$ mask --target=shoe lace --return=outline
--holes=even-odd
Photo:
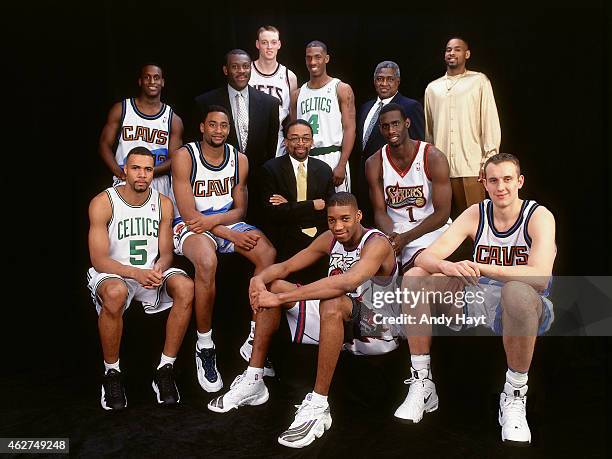
[[[505,400],[504,405],[504,412],[507,417],[512,419],[514,422],[518,422],[522,423],[525,418],[526,413],[525,404],[525,396],[508,395]]]
[[[300,405],[294,405],[297,409],[295,413],[295,422],[299,422],[303,420],[313,419],[316,415],[317,410],[319,410],[324,407],[313,404],[310,400],[304,400]]]
[[[111,370],[107,376],[107,383],[108,393],[111,398],[120,398],[122,395],[122,389],[120,377],[119,373]]]
[[[230,390],[234,388],[238,385],[239,385],[242,380],[246,377],[246,371],[241,374],[237,376],[236,377],[233,381],[230,386]]]
[[[172,367],[169,363],[158,370],[158,385],[161,392],[165,392],[174,390],[174,387],[172,371]]]
[[[200,352],[200,356],[206,377],[209,378],[214,377],[216,374],[215,366],[216,356],[215,352],[213,347],[213,349],[202,349]]]

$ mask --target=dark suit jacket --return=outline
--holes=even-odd
[[[278,139],[279,125],[279,104],[278,99],[255,89],[249,86],[249,125],[246,151],[242,152],[247,156],[249,163],[249,172],[248,183],[249,197],[246,221],[260,227],[263,220],[262,210],[259,204],[259,180],[260,168],[267,160],[275,157]],[[230,133],[226,142],[239,149],[227,85],[202,94],[196,97],[195,101],[200,111],[200,120],[202,114],[209,105],[219,105],[225,107],[230,115]]]
[[[289,155],[284,155],[266,162],[262,169],[262,188],[261,199],[266,219],[266,225],[264,229],[278,251],[278,260],[285,260],[309,245],[316,237],[328,229],[325,210],[314,210],[313,199],[319,199],[327,200],[334,192],[332,169],[325,162],[309,156],[307,168],[307,201],[297,202],[297,191],[296,178]],[[269,203],[269,198],[274,194],[279,194],[287,199],[287,203],[275,206]],[[317,227],[317,235],[311,238],[302,232],[300,228]]]
[[[375,126],[364,148],[362,146],[362,140],[364,132],[368,127],[363,125],[370,110],[377,101],[376,97],[361,106],[357,120],[355,145],[358,150],[359,162],[359,169],[356,186],[356,195],[358,199],[360,207],[364,215],[364,224],[373,225],[373,212],[369,197],[369,193],[367,181],[365,175],[365,161],[386,143],[379,129]],[[404,110],[406,114],[411,120],[409,131],[410,138],[416,140],[424,140],[425,130],[424,112],[422,106],[418,101],[405,97],[398,92],[390,102],[399,104]]]

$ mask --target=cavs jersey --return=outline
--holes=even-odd
[[[159,228],[162,216],[161,200],[159,192],[153,189],[149,189],[149,197],[141,206],[135,206],[127,203],[113,186],[105,190],[112,206],[112,216],[108,226],[108,231],[110,244],[109,253],[111,258],[125,265],[130,265],[144,269],[152,269],[157,258],[159,246],[158,241]]]
[[[201,149],[200,142],[193,142],[185,145],[190,154],[192,164],[190,180],[195,201],[196,210],[205,215],[210,215],[229,211],[233,207],[232,189],[239,182],[238,161],[238,152],[232,145],[224,144],[224,156],[220,165],[215,166],[207,162]],[[175,212],[173,226],[182,221],[173,193],[171,197],[175,205]]]
[[[520,214],[513,226],[506,231],[499,231],[495,228],[493,216],[493,204],[489,199],[485,200],[479,204],[480,219],[474,242],[474,262],[502,266],[510,266],[527,265],[531,244],[531,239],[528,233],[529,220],[539,205],[535,201],[527,200],[523,201]]]
[[[393,272],[383,280],[379,281],[374,278],[357,287],[355,291],[346,294],[364,305],[361,309],[359,326],[363,336],[367,336],[369,328],[375,338],[367,338],[355,339],[351,342],[344,345],[344,349],[356,354],[380,354],[388,352],[394,349],[398,346],[397,340],[390,334],[389,330],[375,329],[373,316],[376,312],[372,300],[374,290],[392,291],[396,286],[398,271],[397,266],[394,266]],[[374,229],[369,229],[363,235],[356,247],[348,249],[338,241],[334,240],[330,253],[328,276],[338,275],[347,272],[359,259],[364,246],[369,240],[375,237],[386,237],[381,231]]]
[[[127,155],[133,147],[142,146],[148,148],[155,156],[155,165],[157,166],[164,162],[168,157],[169,142],[173,110],[170,106],[162,103],[160,111],[154,115],[146,115],[138,109],[134,98],[122,100],[122,115],[121,124],[118,136],[118,145],[115,154],[115,158],[119,166],[123,167]],[[154,177],[152,187],[165,194],[169,194],[170,181],[168,176]]]

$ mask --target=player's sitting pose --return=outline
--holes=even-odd
[[[457,330],[483,322],[497,334],[502,334],[507,363],[506,381],[500,397],[499,416],[503,442],[530,443],[531,435],[526,418],[526,399],[528,374],[537,336],[548,330],[554,318],[552,304],[547,298],[554,260],[556,255],[554,218],[550,211],[533,201],[519,199],[518,193],[524,182],[518,159],[512,155],[501,153],[491,157],[484,165],[485,188],[491,198],[467,208],[434,243],[417,257],[414,268],[404,277],[403,286],[414,291],[422,289],[428,292],[462,293],[462,309],[439,299],[404,306],[404,312],[420,317],[422,313],[451,317],[450,327]],[[424,414],[438,408],[438,399],[430,368],[431,327],[426,325],[406,326],[412,362],[410,386],[406,400],[396,411],[395,416],[406,421],[419,422]],[[474,241],[474,261],[466,260],[454,263],[446,260],[468,236]]]
[[[227,393],[212,400],[208,406],[212,411],[225,412],[243,405],[257,405],[265,403],[270,395],[262,379],[264,363],[272,336],[279,327],[282,307],[288,309],[287,316],[294,342],[319,343],[317,373],[315,387],[302,402],[291,425],[278,439],[280,444],[295,448],[301,448],[311,443],[328,429],[332,422],[327,396],[340,352],[344,348],[356,354],[381,354],[396,349],[398,342],[388,331],[380,330],[372,334],[375,338],[367,338],[372,308],[372,290],[396,287],[397,264],[393,248],[385,234],[375,229],[366,229],[360,223],[362,214],[353,195],[346,192],[338,192],[328,200],[327,210],[329,230],[318,237],[306,248],[284,262],[270,266],[251,279],[249,294],[252,306],[257,312],[257,324],[252,355],[247,370],[236,378]],[[303,286],[297,286],[281,279],[310,265],[322,257],[329,257],[328,277]],[[370,281],[375,275],[380,278]]]

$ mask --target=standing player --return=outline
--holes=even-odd
[[[124,166],[125,184],[109,188],[91,200],[89,211],[90,224],[89,237],[89,248],[92,265],[88,272],[88,285],[99,316],[98,325],[104,360],[105,374],[102,386],[101,403],[104,410],[116,410],[124,408],[127,404],[119,363],[119,353],[123,324],[122,314],[130,305],[133,299],[140,301],[148,314],[156,313],[172,307],[166,326],[166,337],[162,355],[154,377],[152,385],[159,404],[170,405],[178,403],[180,398],[174,379],[173,366],[191,316],[193,297],[193,283],[182,270],[171,268],[172,256],[172,241],[171,226],[172,204],[169,199],[150,187],[153,176],[155,158],[145,147],[136,147],[127,154]]]
[[[414,267],[403,280],[407,288],[418,288],[423,285],[423,276],[434,276],[427,279],[428,289],[445,292],[471,291],[474,301],[469,301],[466,293],[463,309],[458,309],[449,304],[418,304],[417,309],[435,307],[435,314],[450,315],[455,319],[450,328],[461,329],[460,317],[484,318],[486,324],[497,334],[502,334],[507,363],[506,380],[500,397],[499,418],[504,442],[527,444],[532,440],[526,417],[526,399],[528,375],[537,336],[546,332],[554,319],[552,304],[547,297],[554,260],[556,255],[554,217],[548,210],[533,201],[519,199],[518,194],[524,183],[518,159],[512,155],[501,153],[490,157],[484,165],[485,186],[490,198],[467,209],[453,223],[448,230],[416,259]],[[418,423],[424,413],[435,410],[439,404],[430,369],[431,333],[415,333],[408,332],[408,341],[412,357],[410,386],[406,401],[396,410],[395,417]],[[454,263],[446,260],[467,237],[474,241],[474,259]]]
[[[208,392],[216,392],[222,388],[223,382],[216,365],[216,353],[212,335],[212,316],[215,297],[215,278],[217,263],[216,252],[225,253],[238,252],[255,265],[255,275],[274,262],[276,251],[263,233],[253,226],[242,221],[247,209],[247,190],[248,158],[226,142],[230,129],[230,117],[225,107],[210,105],[200,125],[203,141],[190,143],[176,151],[172,165],[173,195],[176,205],[173,224],[175,252],[188,258],[195,267],[195,311],[197,331],[196,351],[195,356],[198,380],[202,388]],[[244,343],[254,338],[254,320],[251,324],[251,334]]]
[[[424,142],[412,140],[409,135],[410,121],[400,104],[390,103],[382,108],[379,119],[380,130],[387,143],[366,161],[366,170],[376,226],[388,235],[398,256],[402,273],[412,267],[414,260],[419,253],[427,247],[448,228],[451,203],[451,191],[448,162],[443,154],[432,145]]]
[[[354,196],[344,191],[333,195],[327,203],[328,231],[319,236],[306,248],[285,262],[271,266],[252,278],[249,292],[252,306],[257,312],[257,325],[252,355],[247,370],[235,379],[227,393],[212,400],[208,406],[214,412],[224,412],[246,405],[261,405],[269,399],[268,391],[262,379],[265,359],[272,336],[279,327],[281,308],[288,309],[287,316],[294,342],[319,343],[316,383],[312,392],[308,393],[296,412],[295,419],[290,426],[278,439],[280,444],[294,448],[301,448],[308,445],[330,428],[332,421],[327,397],[340,352],[343,347],[356,354],[381,354],[394,350],[398,344],[388,331],[371,329],[373,290],[396,287],[397,265],[393,249],[383,233],[375,229],[366,229],[360,224],[361,214]],[[298,286],[283,280],[289,275],[311,265],[323,257],[329,257],[328,277],[303,286]],[[378,276],[379,285],[370,278]],[[378,337],[373,339],[369,335]]]
[[[276,27],[268,25],[258,28],[256,46],[259,51],[258,59],[253,62],[250,76],[249,85],[280,100],[279,115],[279,129],[278,144],[276,152],[277,157],[285,154],[283,128],[289,120],[290,107],[296,103],[292,99],[298,86],[296,74],[277,61],[277,55],[281,45],[280,34]]]
[[[314,143],[310,155],[324,161],[332,168],[336,191],[351,191],[350,169],[348,162],[354,144],[356,133],[355,108],[354,95],[351,86],[327,74],[326,66],[330,59],[326,45],[319,41],[312,41],[306,47],[306,64],[310,77],[309,81],[298,90],[295,99],[296,103],[293,107],[292,120],[296,118],[307,120],[313,129]]]
[[[140,95],[135,98],[129,98],[115,104],[110,111],[99,141],[99,153],[107,166],[114,175],[114,185],[122,183],[125,179],[123,168],[127,154],[135,147],[142,146],[150,150],[155,156],[154,178],[152,183],[152,187],[166,196],[170,195],[170,154],[182,145],[183,123],[179,116],[175,114],[170,106],[161,102],[161,92],[165,83],[161,68],[154,64],[146,64],[141,68],[138,84],[140,88]],[[117,145],[113,154],[113,148]]]

